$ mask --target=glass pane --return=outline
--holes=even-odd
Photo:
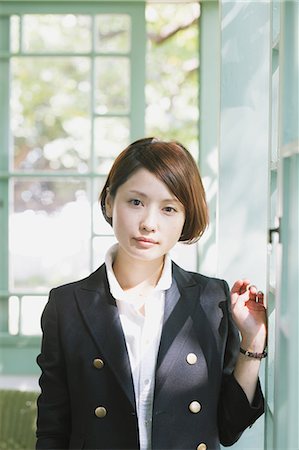
[[[270,170],[270,207],[269,228],[275,228],[279,226],[278,215],[278,202],[277,175],[278,177],[277,171]],[[272,241],[272,244],[269,244],[269,283],[272,288],[276,288],[276,279],[278,271],[277,270],[278,253],[279,235],[276,233],[272,233],[271,237]]]
[[[109,57],[96,58],[96,82],[95,103],[96,107],[95,110],[97,114],[118,113],[126,113],[129,111],[130,95],[130,68],[129,59],[125,58]]]
[[[17,335],[19,332],[19,325],[20,305],[20,301],[18,297],[16,296],[10,296],[8,305],[9,311],[9,325],[8,323],[9,330],[9,334],[13,335]]]
[[[63,180],[35,179],[12,181],[13,199],[13,207],[10,213],[10,251],[10,279],[12,288],[24,291],[32,290],[41,292],[64,282],[74,280],[84,276],[88,273],[90,265],[90,236],[91,214],[88,196],[88,185],[86,181],[76,180]]]
[[[88,161],[90,153],[90,119],[89,115],[90,93],[89,75],[90,69],[90,64],[87,58],[28,58],[24,59],[12,58],[12,84],[11,121],[14,143],[13,167],[17,170],[75,170],[81,173],[88,171]]]
[[[128,52],[130,49],[130,35],[131,23],[130,16],[126,15],[108,14],[105,14],[96,16],[96,51],[101,52]]]
[[[280,0],[273,0],[272,5],[272,38],[273,42],[274,42],[279,39],[280,27],[280,12],[281,4]]]
[[[27,335],[41,335],[41,328],[40,321],[41,315],[47,301],[47,297],[43,296],[24,296],[21,300],[21,325],[20,334]]]
[[[106,174],[109,170],[116,156],[129,144],[130,132],[130,122],[128,118],[121,118],[117,117],[113,118],[107,118],[103,117],[95,119],[95,152],[97,160],[96,163],[96,172]]]
[[[10,21],[10,48],[11,52],[15,53],[19,51],[20,51],[19,45],[20,31],[20,17],[18,16],[11,16]]]
[[[183,243],[177,243],[170,252],[171,257],[178,265],[186,270],[193,271],[198,271],[197,262],[197,254],[198,248],[196,243],[188,245]]]
[[[274,375],[275,365],[275,324],[276,320],[275,315],[275,308],[270,312],[268,312],[268,361],[267,370],[268,374],[267,379],[267,403],[273,415],[274,412],[274,381],[275,373]],[[269,303],[275,305],[275,299],[272,293],[269,293]]]
[[[199,32],[198,20],[200,12],[200,2],[194,3],[147,2],[146,13],[148,43],[146,57],[146,72],[147,76],[146,85],[146,135],[153,136],[168,140],[177,140],[183,143],[191,152],[196,159],[198,155],[198,93],[199,81],[198,77],[199,57]]]
[[[25,15],[23,19],[23,50],[26,52],[87,52],[91,51],[91,20],[90,16],[72,15],[74,14],[58,15],[51,14],[37,15]]]
[[[272,112],[271,117],[272,121],[271,132],[271,162],[277,162],[278,158],[278,148],[279,144],[278,139],[279,134],[278,130],[279,114],[279,68],[278,63],[279,59],[279,55],[277,51],[272,52],[272,63],[273,67],[272,82]]]
[[[113,236],[108,236],[106,237],[97,237],[93,239],[93,250],[94,254],[93,263],[93,267],[94,271],[97,268],[104,262],[106,253],[111,246],[117,242],[115,237]]]
[[[100,178],[96,184],[94,191],[93,214],[93,231],[95,234],[108,235],[114,234],[112,228],[105,219],[102,213],[99,197],[105,182],[105,178]]]

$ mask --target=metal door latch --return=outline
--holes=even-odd
[[[270,228],[268,231],[268,241],[271,245],[273,241],[273,234],[278,234],[279,238],[279,243],[281,242],[280,238],[281,224],[281,218],[278,218],[279,224],[278,226],[274,228]]]

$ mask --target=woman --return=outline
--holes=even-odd
[[[190,243],[199,239],[209,222],[204,190],[195,161],[181,144],[149,138],[132,143],[116,158],[100,197],[104,217],[112,226],[118,243],[109,250],[104,264],[87,278],[52,290],[42,318],[43,337],[41,353],[37,359],[43,373],[40,378],[41,394],[38,401],[37,449],[179,449],[219,449],[219,443],[232,446],[246,427],[250,426],[263,412],[263,398],[258,379],[259,368],[266,341],[266,316],[262,294],[246,280],[236,281],[230,294],[225,281],[185,271],[171,261],[169,251],[179,241]]]

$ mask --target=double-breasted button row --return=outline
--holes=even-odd
[[[104,366],[104,362],[103,360],[99,358],[95,358],[93,361],[93,366],[98,369],[102,369]]]
[[[196,450],[207,450],[207,445],[205,443],[201,443],[197,446]]]
[[[102,406],[98,406],[95,410],[95,415],[99,418],[104,418],[107,414],[107,412],[106,408]]]

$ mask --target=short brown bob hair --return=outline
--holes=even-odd
[[[205,230],[208,224],[208,210],[203,185],[196,162],[186,148],[178,142],[165,142],[152,137],[138,140],[131,144],[119,154],[112,167],[100,195],[101,208],[104,216],[107,222],[112,226],[112,218],[107,216],[105,206],[106,199],[108,191],[112,198],[115,197],[118,188],[129,179],[129,177],[139,169],[144,168],[151,172],[160,180],[165,183],[168,188],[182,204],[185,210],[185,222],[183,227],[182,234],[179,240],[188,243],[196,242],[201,236]]]

